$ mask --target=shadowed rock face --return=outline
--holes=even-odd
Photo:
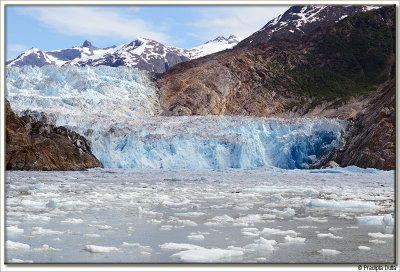
[[[364,168],[375,168],[387,170],[395,169],[396,164],[395,157],[395,116],[396,98],[395,81],[393,80],[384,86],[380,94],[367,105],[363,112],[360,112],[355,119],[351,122],[348,130],[345,136],[345,144],[338,150],[334,152],[332,159],[336,161],[342,167],[354,165]]]
[[[6,170],[13,170],[83,170],[96,167],[103,167],[102,163],[96,159],[92,152],[88,141],[82,136],[64,127],[57,127],[44,123],[30,116],[19,117],[13,112],[8,101],[6,101]]]

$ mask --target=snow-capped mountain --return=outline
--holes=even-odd
[[[15,59],[7,62],[7,66],[16,66],[20,67],[25,65],[40,66],[53,64],[59,66],[67,65],[86,66],[96,66],[103,65],[115,67],[120,66],[134,67],[140,70],[144,70],[159,73],[165,72],[169,68],[179,63],[231,48],[237,44],[242,39],[234,35],[231,35],[227,38],[220,36],[200,46],[189,49],[178,48],[164,45],[156,41],[145,38],[138,38],[130,43],[104,48],[99,48],[95,47],[87,40],[80,46],[60,50],[48,51],[44,52],[36,48],[32,48],[20,55]]]
[[[293,35],[297,35],[310,32],[320,27],[332,25],[341,20],[356,13],[379,8],[382,6],[356,6],[352,5],[344,6],[335,6],[331,5],[327,6],[323,5],[314,5],[312,6],[292,6],[284,13],[270,21],[262,28],[248,37],[239,42],[237,46],[241,47],[252,44],[264,43],[270,41],[285,38]]]

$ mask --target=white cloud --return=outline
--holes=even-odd
[[[201,36],[205,39],[212,39],[214,36],[234,34],[244,38],[259,30],[271,20],[286,11],[290,6],[277,6],[265,5],[263,6],[242,6],[226,7],[222,9],[206,10],[201,11],[202,19],[191,23],[190,24],[198,29],[197,35]]]
[[[33,7],[24,9],[24,13],[28,14],[44,24],[62,34],[71,35],[93,36],[104,37],[114,37],[131,40],[137,37],[147,37],[162,42],[167,41],[169,36],[159,31],[159,27],[157,28],[150,23],[136,17],[124,15],[123,13],[112,10],[106,7],[60,7]]]
[[[231,17],[227,18],[217,18],[209,20],[202,20],[191,23],[190,24],[190,25],[198,27],[221,27],[225,28],[230,27],[239,27],[243,24],[244,24],[239,18],[235,17]]]

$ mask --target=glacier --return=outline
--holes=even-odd
[[[218,169],[235,168],[246,169],[269,166],[287,169],[307,168],[327,152],[338,145],[346,123],[332,119],[304,118],[285,119],[277,118],[263,118],[236,116],[191,116],[169,117],[160,116],[161,110],[158,99],[157,89],[151,78],[151,74],[127,67],[83,67],[67,66],[63,67],[51,66],[35,67],[7,67],[7,96],[14,111],[23,115],[29,109],[31,114],[44,114],[57,126],[66,126],[85,136],[90,141],[94,155],[101,161],[106,168],[128,168],[199,169]]]

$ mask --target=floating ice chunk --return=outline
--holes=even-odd
[[[149,246],[143,245],[139,245],[139,249],[143,251],[148,251],[146,252],[151,251],[152,251],[152,248]]]
[[[19,227],[17,226],[8,226],[10,227],[6,227],[6,231],[8,235],[13,234],[20,234],[24,233],[24,229],[17,228]]]
[[[23,219],[23,220],[28,221],[50,221],[51,218],[49,216],[39,215],[27,214]]]
[[[323,255],[337,255],[341,253],[340,251],[332,249],[322,249],[318,251],[317,252]]]
[[[88,233],[90,234],[84,234],[84,236],[89,237],[97,238],[101,236],[98,234],[94,234]]]
[[[306,239],[307,238],[297,237],[290,237],[288,234],[286,237],[285,235],[284,241],[287,243],[304,243]]]
[[[90,252],[93,253],[107,253],[115,251],[118,251],[118,248],[114,247],[109,247],[93,245],[86,245],[85,248],[85,250]]]
[[[266,211],[267,211],[274,214],[275,216],[290,217],[295,215],[295,210],[291,208],[286,208],[281,211],[276,209],[266,209]],[[265,216],[269,216],[267,215],[263,215],[263,217]]]
[[[83,220],[81,219],[71,218],[67,218],[69,219],[63,220],[59,223],[68,224],[79,224],[83,222]]]
[[[274,246],[278,243],[274,240],[268,240],[262,237],[253,241],[255,242],[251,244],[249,244],[243,247],[245,250],[246,251],[261,251],[259,252],[268,251],[272,251],[274,250]]]
[[[343,230],[341,229],[343,228],[337,227],[332,227],[328,228],[328,230],[333,231]]]
[[[169,242],[171,243],[165,243],[161,245],[159,245],[160,248],[166,250],[187,250],[202,249],[203,247],[191,244],[179,243],[175,243]]]
[[[242,231],[241,234],[245,236],[258,236],[261,234],[257,233],[251,232]]]
[[[8,262],[11,263],[33,263],[33,260],[23,260],[15,258],[13,258]]]
[[[188,212],[186,213],[174,213],[174,216],[187,217],[198,217],[206,214],[202,212]]]
[[[123,241],[122,246],[127,247],[131,246],[134,247],[138,247],[142,246],[138,243],[132,243],[124,242]]]
[[[173,219],[174,220],[169,220],[167,221],[168,223],[181,224],[185,226],[197,226],[197,223],[191,220],[187,220]]]
[[[162,225],[160,228],[161,231],[168,231],[172,229],[174,227],[171,225]]]
[[[233,223],[235,220],[231,217],[225,214],[226,215],[218,216],[217,216],[211,219],[203,225],[217,225],[229,223]]]
[[[259,222],[263,221],[262,220],[262,216],[258,214],[248,214],[248,215],[236,218],[234,221],[237,224],[242,224],[240,223],[247,224],[251,224]]]
[[[261,234],[266,235],[289,235],[296,236],[297,234],[298,233],[292,230],[283,231],[279,229],[269,228],[264,228],[261,232]]]
[[[379,216],[368,216],[356,217],[356,219],[357,223],[361,224],[372,225],[394,226],[394,220],[391,214],[385,214],[387,215]]]
[[[287,216],[294,216],[295,214],[295,210],[291,208],[285,208],[281,214],[280,212],[280,215]]]
[[[243,255],[243,251],[237,250],[213,248],[215,249],[197,248],[199,249],[194,249],[182,251],[174,254],[170,257],[178,257],[181,261],[186,262],[227,262],[233,260],[235,260]]]
[[[101,230],[108,230],[112,229],[112,226],[106,225],[94,225],[90,224],[87,226],[96,228],[98,229]]]
[[[14,241],[7,240],[6,242],[6,246],[7,250],[30,250],[30,246],[27,244],[16,242],[12,242]]]
[[[64,232],[59,231],[55,231],[50,229],[45,229],[41,227],[33,227],[32,230],[34,230],[30,233],[33,235],[59,235],[63,233]]]
[[[41,248],[33,248],[32,251],[37,252],[53,252],[62,251],[62,249],[59,249],[48,246],[50,245],[44,244],[43,244]]]
[[[261,187],[250,188],[244,189],[243,192],[249,192],[264,193],[268,194],[283,193],[287,193],[306,194],[315,194],[319,192],[312,188],[300,188],[296,187],[290,188],[268,187],[264,186],[259,186]]]
[[[313,229],[318,228],[315,226],[305,225],[300,225],[302,226],[297,226],[297,228],[304,229],[314,228]]]
[[[52,208],[56,208],[57,207],[57,203],[53,200],[50,200],[46,205],[46,207]]]
[[[329,233],[321,233],[317,234],[317,237],[322,238],[326,238],[339,239],[343,239],[343,237],[337,236],[333,235],[335,234]]]
[[[263,214],[262,216],[261,214],[261,219],[266,220],[272,220],[276,218],[276,215],[274,214]]]
[[[348,208],[359,209],[375,209],[380,208],[380,207],[371,202],[360,201],[348,200],[341,201],[331,200],[315,199],[311,199],[306,205],[306,206],[311,207],[317,207],[333,209],[344,209]]]
[[[241,231],[242,235],[247,236],[258,236],[260,235],[260,231],[256,228],[245,228],[241,229]]]
[[[380,244],[384,244],[388,242],[381,240],[377,239],[373,239],[368,241],[371,243]]]
[[[192,240],[201,241],[205,239],[204,235],[199,234],[197,235],[189,235],[186,237],[190,240]]]
[[[358,246],[358,249],[363,251],[367,251],[371,249],[370,247],[364,246]]]
[[[368,233],[369,236],[373,238],[393,238],[393,234],[384,234],[380,232],[376,233]]]

